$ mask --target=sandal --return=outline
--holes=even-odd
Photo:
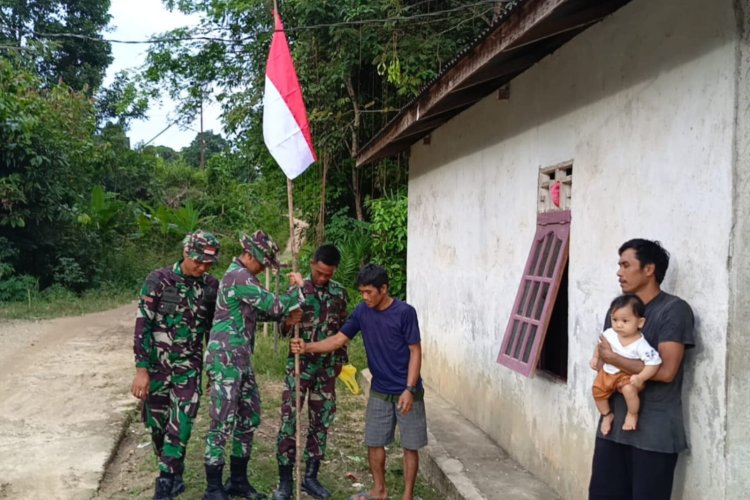
[[[386,497],[375,497],[371,496],[369,492],[361,492],[350,496],[347,500],[388,500],[388,498]]]

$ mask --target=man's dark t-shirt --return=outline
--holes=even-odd
[[[647,380],[645,389],[639,394],[641,403],[637,431],[623,431],[622,427],[627,410],[623,396],[619,393],[615,393],[610,400],[615,417],[610,435],[604,437],[599,430],[596,436],[645,450],[666,453],[678,453],[688,448],[684,427],[681,395],[683,382],[684,360],[671,384]],[[694,317],[691,308],[684,300],[662,291],[646,305],[645,317],[646,321],[642,332],[647,341],[657,350],[660,342],[680,342],[688,349],[694,347]],[[605,320],[604,329],[610,328],[611,322],[608,312]]]
[[[360,303],[340,330],[352,340],[358,332],[362,331],[369,368],[372,374],[372,389],[377,392],[392,395],[401,394],[405,389],[407,383],[408,367],[410,355],[409,346],[421,341],[416,311],[412,306],[395,298],[390,306],[381,312],[370,308],[364,303]],[[418,383],[418,388],[422,388],[421,379]]]

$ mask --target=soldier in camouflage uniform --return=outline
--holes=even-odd
[[[140,295],[134,338],[136,374],[131,387],[131,393],[142,401],[142,415],[145,425],[151,430],[153,447],[159,460],[160,477],[156,480],[154,499],[169,500],[186,489],[182,479],[185,449],[191,433],[193,421],[198,411],[203,342],[211,326],[219,281],[206,273],[218,259],[219,243],[214,234],[199,230],[186,236],[183,242],[183,259],[172,266],[153,271],[146,279]]]
[[[306,395],[308,402],[308,430],[304,458],[306,462],[306,470],[302,488],[314,498],[330,498],[331,493],[317,481],[319,466],[325,455],[328,429],[333,422],[336,410],[336,378],[347,359],[346,347],[334,353],[319,355],[300,355],[300,382],[303,405]],[[299,336],[307,342],[315,342],[336,334],[347,318],[347,294],[342,286],[331,279],[340,263],[341,255],[334,245],[323,245],[317,249],[310,263],[311,273],[305,280],[302,290],[305,301],[302,307],[303,314]],[[273,496],[273,500],[288,500],[292,498],[293,480],[293,468],[295,463],[296,449],[295,371],[294,357],[290,350],[287,360],[284,392],[282,393],[281,424],[277,439],[277,459],[279,467],[279,486]],[[291,332],[291,325],[285,322],[282,328],[287,332]]]
[[[277,296],[263,288],[256,276],[268,266],[279,268],[276,258],[278,247],[264,231],[258,231],[251,236],[243,235],[240,240],[244,252],[231,263],[220,284],[214,320],[206,350],[205,364],[209,382],[210,405],[209,414],[211,420],[206,438],[205,463],[207,487],[203,500],[225,500],[231,495],[253,499],[266,497],[251,486],[247,478],[247,467],[250,457],[254,432],[260,422],[260,394],[256,383],[251,357],[254,348],[256,321],[277,320],[295,310],[300,311],[290,315],[292,323],[301,319],[299,288],[294,287],[285,295]],[[223,486],[221,482],[226,442],[231,435],[232,439],[230,467],[231,471],[230,480]],[[290,282],[300,287],[303,283],[300,273],[290,273]]]

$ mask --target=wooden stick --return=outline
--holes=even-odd
[[[275,322],[274,335],[274,353],[278,353],[279,345],[279,338],[281,334],[279,322]],[[274,290],[274,295],[279,296],[279,282],[280,270],[275,270],[274,277],[275,275]]]
[[[266,290],[270,290],[270,275],[271,271],[269,266],[265,270],[265,286]],[[263,323],[263,337],[267,339],[269,329],[269,325],[267,321]],[[276,290],[276,294],[278,295],[278,290]]]
[[[296,481],[295,482],[295,496],[296,500],[300,500],[301,496],[301,484],[302,480],[301,469],[301,400],[301,390],[300,357],[299,353],[295,353],[295,405],[296,417],[295,470]],[[292,269],[294,273],[298,271],[295,238],[294,218],[293,185],[292,180],[287,178],[288,204],[290,232],[290,248],[292,256]],[[294,325],[294,338],[299,339],[299,323]]]
[[[301,469],[301,455],[300,451],[301,437],[301,394],[300,357],[299,353],[295,353],[295,409],[296,413],[295,474],[295,500],[301,500],[301,484],[302,480]],[[291,179],[287,178],[288,204],[290,235],[289,239],[292,258],[292,268],[293,272],[298,272],[295,237],[294,218],[293,184]],[[294,338],[299,339],[299,324],[294,324]],[[273,0],[274,11],[278,14],[278,5],[277,0]]]

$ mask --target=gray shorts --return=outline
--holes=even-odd
[[[387,401],[371,395],[368,400],[365,419],[365,444],[369,447],[383,447],[390,444],[394,441],[394,433],[397,422],[400,435],[402,448],[410,450],[417,450],[427,445],[427,432],[425,406],[423,400],[415,401],[409,414],[405,416],[396,409],[397,402]]]

